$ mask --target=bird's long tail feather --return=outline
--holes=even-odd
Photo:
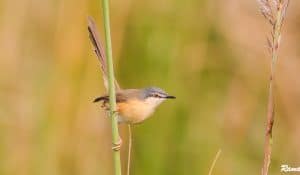
[[[106,60],[106,56],[103,45],[101,44],[97,30],[96,25],[92,17],[88,17],[88,27],[89,37],[92,44],[97,57],[101,65],[101,70],[103,74],[104,85],[106,89],[107,91],[108,89],[108,72]],[[119,91],[120,87],[116,80],[115,83],[115,87],[117,91],[118,89]]]

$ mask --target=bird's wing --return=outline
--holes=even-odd
[[[109,101],[109,97],[107,96],[100,96],[102,97],[97,97],[96,100],[95,98],[93,102],[95,103],[101,101],[108,102]]]
[[[100,61],[102,73],[103,73],[104,87],[105,85],[106,90],[108,90],[108,72],[106,60],[106,55],[103,46],[100,41],[97,31],[96,25],[92,17],[88,17],[88,27],[89,37],[92,44],[94,48],[94,50],[99,61]],[[115,87],[117,91],[118,89],[119,91],[120,87],[117,81],[115,79]]]
[[[117,103],[126,101],[127,99],[128,98],[121,93],[117,92],[116,95],[116,101]],[[98,98],[94,99],[93,103],[94,101],[94,103],[102,101],[107,102],[109,102],[109,96],[107,95],[103,95],[105,96],[96,97]]]

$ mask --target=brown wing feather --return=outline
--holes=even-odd
[[[93,102],[95,103],[100,101],[104,101],[105,102],[109,101],[109,97],[107,96],[100,96],[102,97],[97,97],[96,100],[95,98]]]
[[[94,99],[93,103],[94,101],[94,103],[102,101],[106,103],[107,102],[109,102],[109,96],[107,95],[103,96],[102,96],[95,98],[97,99]],[[121,102],[125,102],[127,98],[126,96],[122,95],[122,94],[117,92],[116,97],[116,101],[117,103]]]

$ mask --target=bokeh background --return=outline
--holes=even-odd
[[[157,175],[208,174],[209,168],[217,151],[223,150],[212,174],[218,175],[229,175],[236,174],[251,175],[260,173],[263,158],[264,129],[266,118],[266,112],[269,66],[270,60],[266,45],[266,37],[270,29],[260,12],[256,1],[224,0],[163,0],[144,1],[138,0],[111,0],[111,21],[115,74],[122,87],[127,88],[145,87],[151,85],[158,86],[177,96],[177,100],[165,102],[148,121],[134,128],[132,175]],[[0,0],[0,7],[0,140],[0,175],[100,175],[113,174],[111,147],[111,134],[110,121],[97,104],[93,104],[91,100],[105,92],[98,61],[88,40],[87,25],[87,15],[95,17],[102,37],[103,33],[101,2],[97,0],[42,0]],[[280,164],[286,164],[296,167],[300,166],[300,78],[299,40],[300,36],[300,1],[291,0],[284,28],[278,63],[276,69],[276,119],[274,127],[273,152],[270,174],[276,175],[280,174]],[[125,125],[120,127],[124,145],[122,149],[123,171],[126,163],[126,146],[127,130]]]

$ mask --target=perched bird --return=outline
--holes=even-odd
[[[155,110],[157,106],[167,99],[174,99],[175,97],[167,94],[166,92],[159,88],[155,87],[151,87],[140,89],[121,89],[119,85],[115,79],[114,83],[116,90],[116,111],[114,111],[118,113],[118,119],[119,123],[127,123],[129,127],[129,138],[128,165],[130,164],[131,137],[131,124],[135,124],[140,123],[151,116],[151,115]],[[105,88],[108,89],[108,70],[106,61],[106,57],[103,46],[100,41],[99,38],[94,20],[90,16],[88,19],[88,27],[89,37],[94,48],[97,57],[100,63],[101,70],[103,74],[103,77]],[[109,110],[109,96],[105,95],[95,99],[94,102],[102,102],[102,108]],[[122,140],[120,137],[118,142],[114,143],[112,149],[118,151],[121,146]],[[129,171],[129,166],[128,167],[128,173]]]
[[[140,123],[149,117],[155,110],[158,105],[167,99],[173,99],[176,97],[168,95],[164,90],[156,87],[150,87],[142,89],[121,89],[117,81],[115,81],[116,93],[117,111],[119,115],[118,121],[121,123],[133,124]],[[107,69],[106,56],[102,45],[99,38],[94,20],[90,16],[88,19],[88,28],[90,40],[94,47],[94,50],[100,63],[102,74],[103,72],[103,78],[106,89],[108,89],[108,83],[107,79],[108,75]],[[108,94],[95,99],[94,102],[102,101],[102,108],[109,110],[109,98]]]
[[[117,91],[116,96],[117,110],[119,123],[137,124],[142,122],[146,119],[150,117],[155,110],[157,106],[167,99],[174,99],[175,97],[167,94],[166,92],[159,88],[155,87],[147,87],[149,88],[137,89],[126,89]],[[102,102],[102,108],[109,110],[109,96],[105,95],[95,99],[94,102]]]

